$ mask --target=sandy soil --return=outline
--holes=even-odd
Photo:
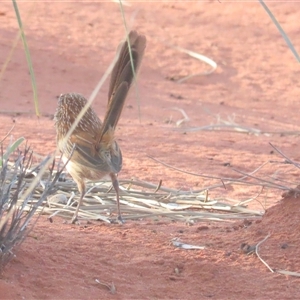
[[[298,134],[281,134],[281,132],[300,132],[298,105],[300,68],[275,27],[259,3],[220,3],[216,1],[208,3],[190,2],[141,3],[133,2],[124,8],[128,25],[146,35],[148,43],[139,79],[139,94],[140,118],[137,98],[134,88],[129,97],[117,130],[118,141],[123,151],[124,163],[120,178],[134,178],[154,182],[162,179],[165,186],[183,189],[197,189],[214,184],[220,181],[190,175],[170,169],[152,160],[149,155],[175,167],[199,174],[226,177],[240,177],[232,168],[250,172],[269,160],[283,161],[268,144],[273,143],[291,158],[299,161]],[[224,223],[199,223],[192,226],[163,219],[158,222],[144,220],[118,225],[108,225],[98,222],[78,226],[65,224],[58,218],[51,224],[43,216],[4,272],[0,281],[0,299],[256,299],[299,299],[299,279],[270,272],[254,255],[248,255],[241,251],[241,244],[254,245],[270,233],[269,239],[260,246],[260,255],[275,269],[300,271],[299,248],[299,200],[293,195],[281,200],[281,191],[266,189],[249,207],[261,209],[262,202],[268,209],[262,220]],[[13,138],[24,136],[35,152],[44,155],[56,150],[53,119],[59,93],[78,92],[88,97],[106,70],[124,33],[120,9],[116,3],[44,2],[22,2],[20,6],[35,71],[42,117],[36,118],[32,101],[32,90],[23,48],[19,40],[10,58],[10,52],[17,36],[17,23],[11,3],[5,2],[0,6],[1,36],[0,45],[1,69],[8,58],[7,68],[0,75],[1,100],[0,117],[0,138],[6,134],[14,123]],[[268,4],[298,49],[300,44],[299,23],[299,3],[273,3]],[[219,117],[224,120],[233,119],[238,125],[274,133],[256,135],[239,133],[235,131],[187,131],[191,127],[200,127],[216,123]],[[208,56],[218,64],[217,71],[207,76],[197,76],[179,85],[176,80],[188,75],[205,71],[210,67],[169,47],[170,43]],[[212,191],[212,195],[244,200],[253,197],[261,188],[236,185],[226,191],[222,188]],[[294,168],[286,169],[276,164],[262,170],[261,177],[283,172],[288,181],[287,186],[297,186],[299,172]],[[188,243],[207,246],[205,250],[186,251],[175,248],[170,242],[175,236]],[[94,107],[101,118],[104,114],[108,87],[107,82],[95,100]],[[183,109],[191,120],[178,129],[175,124],[183,116],[173,108]],[[116,291],[114,295],[96,280],[115,283]]]

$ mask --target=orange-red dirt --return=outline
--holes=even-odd
[[[299,131],[300,68],[281,36],[259,3],[217,2],[128,2],[124,8],[128,26],[146,35],[148,43],[138,82],[139,91],[140,119],[136,91],[132,89],[115,134],[123,151],[124,163],[119,179],[136,178],[156,183],[161,179],[166,187],[194,190],[221,182],[171,170],[148,157],[152,156],[178,168],[191,172],[224,177],[240,176],[231,167],[248,172],[252,171],[268,160],[282,160],[268,144],[272,142],[291,158],[300,161],[299,136],[295,134],[250,135],[235,132],[201,131],[179,131],[175,122],[183,117],[174,107],[184,110],[190,119],[183,127],[200,127],[216,123],[219,115],[224,121],[233,118],[238,125],[270,132]],[[158,221],[146,220],[130,221],[123,225],[109,225],[99,222],[77,225],[64,224],[62,219],[56,217],[51,224],[44,215],[18,250],[15,257],[5,269],[0,280],[0,299],[300,299],[300,279],[270,272],[254,254],[248,255],[241,250],[241,244],[253,246],[270,234],[269,238],[259,247],[259,254],[273,269],[300,272],[300,199],[292,195],[281,200],[281,190],[266,189],[258,198],[259,202],[250,202],[250,208],[262,210],[261,203],[268,208],[262,219],[231,222],[200,222],[192,226],[162,218]],[[31,54],[37,84],[41,115],[39,119],[35,117],[32,99],[32,90],[22,43],[18,42],[10,58],[10,51],[19,32],[11,2],[1,2],[0,13],[1,34],[0,47],[1,66],[0,81],[0,140],[14,124],[13,138],[24,136],[35,152],[42,155],[55,151],[55,134],[52,120],[59,93],[78,92],[88,97],[113,59],[117,45],[125,34],[119,4],[111,2],[18,2]],[[299,3],[280,3],[272,2],[268,4],[298,50],[300,50]],[[217,70],[210,75],[197,76],[179,85],[176,80],[193,73],[205,72],[209,67],[198,61],[169,47],[170,43],[208,56],[218,64]],[[212,191],[212,196],[246,200],[256,195],[261,188],[236,185],[226,190],[222,188]],[[108,86],[106,81],[93,105],[100,117],[104,115]],[[205,250],[182,250],[174,247],[171,242],[174,237],[186,243],[206,246]],[[291,167],[286,185],[293,187],[298,184],[300,171]],[[117,291],[113,294],[96,280],[114,284]],[[272,176],[275,170],[266,168],[260,176]],[[7,59],[7,67],[2,71]],[[277,165],[279,173],[283,170]]]

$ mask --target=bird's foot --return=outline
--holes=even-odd
[[[122,224],[126,223],[125,222],[121,215],[118,215],[117,219],[117,223]]]
[[[109,220],[111,224],[124,224],[125,222],[121,215],[117,215],[119,216],[116,218],[109,219]]]

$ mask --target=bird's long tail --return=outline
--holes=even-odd
[[[135,75],[137,72],[143,56],[146,45],[146,40],[145,36],[139,34],[135,31],[131,31],[129,34],[129,44],[127,39],[123,42],[118,59],[112,71],[110,82],[108,97],[108,105],[106,115],[105,115],[101,129],[96,139],[96,145],[98,145],[105,140],[113,138],[114,130],[118,122],[129,90]]]

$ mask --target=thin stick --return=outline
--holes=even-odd
[[[269,162],[264,163],[252,172],[250,174],[237,170],[233,168],[231,169],[243,175],[242,177],[234,179],[235,178],[222,178],[214,176],[205,175],[191,172],[182,170],[180,169],[165,163],[157,159],[150,155],[147,155],[148,157],[161,164],[167,167],[175,170],[189,175],[201,177],[203,178],[216,179],[220,180],[222,183],[221,185],[217,185],[213,186],[213,188],[222,186],[225,187],[225,185],[236,183],[241,183],[247,185],[257,185],[269,187],[279,188],[283,190],[290,190],[290,188],[283,186],[277,185],[273,183],[266,180],[261,180],[271,185],[268,186],[264,184],[256,183],[252,183],[248,182],[248,183],[242,181],[248,177],[255,179],[259,181],[260,179],[251,175],[255,173],[268,163]],[[203,189],[207,191],[208,188]]]
[[[111,294],[115,294],[116,292],[116,288],[113,282],[112,283],[108,283],[103,281],[101,281],[97,279],[94,280],[99,284],[104,286],[108,288],[111,293]]]
[[[270,237],[270,234],[268,234],[264,239],[257,244],[255,248],[255,252],[257,256],[264,265],[273,273],[274,273],[274,271],[261,257],[258,252],[259,246],[264,242]]]
[[[154,193],[157,193],[159,190],[162,184],[162,180],[159,180],[159,184],[158,184],[156,189],[155,189]]]
[[[268,183],[270,185],[269,187],[277,188],[283,190],[290,190],[291,188],[278,184],[276,184],[270,181],[254,176],[242,171],[240,171],[234,168],[232,168],[232,170],[247,177],[254,179],[258,181]]]
[[[298,164],[294,162],[289,158],[281,151],[271,143],[269,143],[272,148],[282,156],[291,164],[300,169],[300,168],[299,164]]]
[[[264,131],[259,129],[248,127],[242,126],[235,124],[217,124],[213,125],[208,125],[200,127],[179,128],[175,128],[172,130],[177,131],[191,132],[200,131],[211,131],[223,133],[224,132],[237,133],[248,134],[250,133],[258,135],[273,135],[277,134],[282,135],[291,135],[296,136],[300,135],[300,131]],[[233,130],[227,129],[228,128],[233,128]]]
[[[173,107],[169,109],[174,110],[175,110],[181,113],[183,117],[184,118],[177,121],[176,122],[176,126],[179,127],[182,123],[186,123],[190,121],[190,119],[184,110],[180,108],[174,107]]]
[[[287,35],[277,20],[263,0],[259,0],[260,3],[263,7],[273,22],[284,39],[289,48],[292,52],[298,62],[300,62],[300,58],[292,43]]]
[[[300,277],[300,273],[296,272],[294,272],[283,270],[276,270],[276,274],[277,273],[284,275],[299,277]]]
[[[206,175],[194,173],[192,172],[185,171],[175,167],[163,162],[158,159],[157,159],[150,155],[148,155],[146,156],[153,160],[167,167],[183,173],[190,175],[201,177],[205,178],[214,179],[222,180],[223,179],[219,177]]]
[[[15,124],[14,124],[9,131],[0,142],[1,145],[10,134],[13,130],[15,126]]]

